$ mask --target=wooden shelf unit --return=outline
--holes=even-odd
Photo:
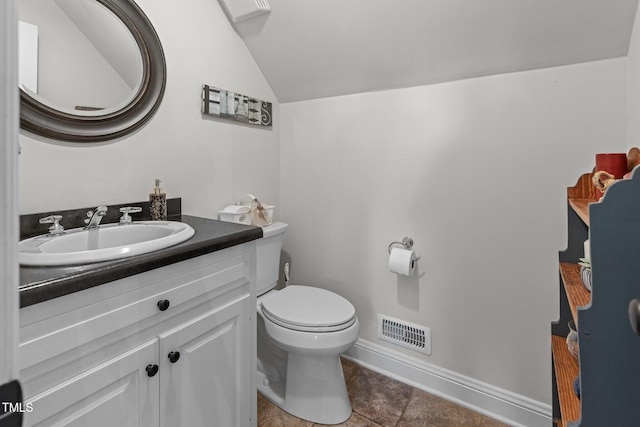
[[[565,336],[552,335],[552,350],[557,387],[558,398],[561,416],[559,425],[566,426],[568,421],[577,421],[580,416],[580,402],[575,393],[573,387],[574,381],[579,374],[579,366],[577,360],[568,352]],[[575,264],[560,262],[560,273],[574,323],[578,324],[577,308],[588,305],[590,301],[590,293],[582,284],[579,265]]]
[[[593,185],[592,180],[593,173],[584,173],[578,180],[575,186],[567,189],[567,198],[569,206],[575,211],[583,222],[589,227],[589,216],[588,205],[599,200],[601,196],[600,191]]]
[[[566,421],[575,421],[579,419],[580,415],[580,402],[574,392],[573,385],[575,379],[579,373],[579,365],[575,358],[569,353],[565,339],[562,337],[553,335],[552,338],[552,347],[560,408],[561,416],[560,420],[566,425]]]
[[[640,382],[640,369],[636,366],[640,356],[640,338],[633,332],[626,312],[630,301],[640,297],[640,229],[640,174],[610,185],[603,199],[591,182],[592,172],[581,176],[575,186],[567,188],[568,248],[559,254],[560,297],[560,318],[552,326],[553,382],[555,386],[553,400],[554,420],[560,427],[637,427],[640,416],[640,398],[637,393],[637,386]],[[586,289],[582,283],[578,261],[583,255],[583,242],[587,239],[591,241],[592,282],[593,294]],[[573,319],[578,330],[580,364],[570,354],[566,346],[567,323]],[[581,400],[574,394],[573,383],[579,374],[581,381]]]
[[[569,205],[578,215],[587,226],[589,226],[588,207],[589,204],[597,200],[585,199],[569,199],[568,201]]]
[[[560,262],[560,272],[571,311],[574,322],[578,325],[577,307],[587,306],[589,303],[591,298],[591,294],[582,283],[580,271],[580,266],[577,264],[564,263]]]
[[[569,239],[575,248],[569,256],[572,262],[560,262],[559,267],[561,282],[564,290],[562,294],[566,299],[570,313],[570,319],[578,326],[578,307],[587,306],[590,302],[590,293],[582,283],[580,268],[577,262],[582,255],[578,242],[573,240],[586,240],[589,224],[589,204],[597,201],[599,197],[598,191],[592,184],[592,173],[586,173],[579,178],[575,186],[567,189],[567,199],[568,207],[579,218],[585,231],[582,238],[570,235],[583,233],[572,233],[571,228]],[[560,416],[557,420],[559,426],[567,427],[570,422],[577,422],[580,418],[580,401],[574,391],[573,384],[580,371],[579,365],[576,359],[569,353],[566,342],[566,335],[568,327],[567,313],[558,321],[564,323],[560,329],[561,335],[552,335],[552,352],[554,364],[554,372],[557,388],[556,392]]]

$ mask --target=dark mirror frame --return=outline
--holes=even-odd
[[[153,26],[147,17],[133,0],[96,0],[117,16],[132,34],[140,50],[143,64],[143,76],[141,85],[135,97],[122,109],[107,114],[84,116],[63,112],[42,103],[20,90],[20,122],[21,128],[38,135],[58,140],[77,142],[94,142],[105,141],[119,138],[135,131],[149,121],[159,106],[164,94],[166,82],[166,64],[162,46]]]

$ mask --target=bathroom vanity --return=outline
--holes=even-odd
[[[222,426],[256,426],[255,376],[256,308],[255,240],[262,236],[262,229],[199,218],[183,216],[180,220],[193,226],[197,233],[191,240],[163,250],[122,260],[65,268],[22,268],[19,361],[26,409],[24,426],[66,425],[100,426]]]

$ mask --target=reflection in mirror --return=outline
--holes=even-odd
[[[166,83],[166,65],[162,46],[154,27],[134,0],[18,0],[21,24],[19,41],[20,59],[20,124],[22,129],[40,136],[66,141],[93,142],[116,139],[135,131],[149,121],[158,108],[163,97]]]
[[[80,115],[96,115],[118,110],[130,102],[139,89],[143,76],[142,63],[140,51],[131,33],[120,19],[96,0],[19,0],[20,26],[20,88],[46,105],[58,110]]]

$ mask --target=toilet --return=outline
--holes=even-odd
[[[324,289],[301,285],[289,285],[281,290],[275,290],[279,274],[280,251],[287,224],[276,222],[263,228],[263,238],[257,241],[257,350],[258,390],[264,397],[290,414],[315,423],[326,424],[339,424],[347,420],[352,413],[339,355],[351,348],[359,336],[359,325],[353,305],[346,299],[337,294]]]

